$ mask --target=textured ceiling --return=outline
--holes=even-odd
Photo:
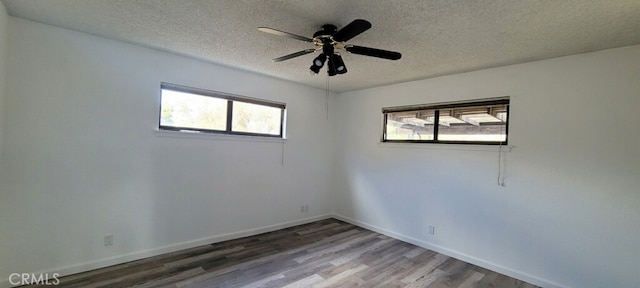
[[[640,0],[438,0],[301,0],[297,1],[195,0],[1,0],[10,15],[44,23],[177,53],[316,87],[325,88],[326,72],[310,76],[309,69],[315,53],[274,64],[270,59],[312,47],[309,43],[259,32],[256,27],[265,26],[309,37],[323,25],[329,23],[341,27],[358,18],[369,20],[373,27],[347,43],[401,52],[403,56],[398,62],[342,52],[349,73],[330,78],[330,89],[337,92],[348,91],[419,79],[630,45],[640,44]]]

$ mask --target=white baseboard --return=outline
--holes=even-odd
[[[521,271],[514,270],[506,267],[453,250],[437,245],[432,244],[425,241],[401,234],[347,217],[334,213],[331,216],[336,219],[380,233],[390,237],[428,249],[450,257],[458,259],[487,269],[542,287],[553,288],[562,288],[566,287],[557,283],[528,274]]]
[[[40,274],[50,274],[57,273],[61,276],[74,274],[155,256],[204,245],[260,234],[329,218],[334,218],[383,234],[396,239],[422,247],[493,271],[531,283],[538,286],[550,288],[563,288],[564,286],[523,272],[512,269],[437,245],[432,244],[419,239],[404,235],[335,213],[330,214],[325,214],[267,226],[207,237],[127,254],[104,259],[49,269],[33,273]],[[0,288],[5,288],[14,287],[10,283],[8,278],[0,280]]]
[[[53,268],[31,273],[40,274],[49,274],[58,273],[61,277],[119,264],[173,252],[181,250],[224,241],[234,239],[260,234],[299,225],[305,224],[324,219],[332,218],[333,214],[324,214],[315,216],[277,224],[251,229],[211,236],[184,242],[146,250],[140,251],[99,260]],[[10,283],[9,278],[0,280],[0,288],[7,288],[15,286]]]

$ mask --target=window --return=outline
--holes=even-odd
[[[509,98],[499,98],[495,99],[450,103],[383,108],[382,110],[384,118],[382,142],[448,143],[455,144],[486,144],[503,145],[507,144],[509,104]]]
[[[181,86],[172,84],[161,83],[161,100],[159,122],[159,129],[164,130],[191,132],[214,133],[263,136],[283,138],[285,104],[272,102],[200,89]]]

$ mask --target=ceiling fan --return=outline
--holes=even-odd
[[[322,26],[320,30],[314,33],[312,38],[302,36],[267,27],[259,27],[258,30],[267,33],[291,38],[312,43],[315,47],[272,59],[276,63],[318,51],[322,53],[314,59],[310,70],[315,74],[319,73],[325,62],[328,62],[327,69],[329,76],[333,76],[346,73],[347,69],[340,55],[336,50],[345,50],[351,53],[356,54],[392,60],[396,60],[400,59],[402,55],[396,52],[361,46],[344,43],[372,27],[371,23],[362,19],[357,19],[337,31],[336,25],[327,24]]]

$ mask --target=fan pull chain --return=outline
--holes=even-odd
[[[502,170],[503,166],[504,166],[504,170],[506,170],[506,155],[503,156],[502,142],[501,140],[499,144],[498,159],[498,177],[497,182],[498,186],[505,187],[506,187],[504,179],[503,171]],[[504,135],[505,133],[505,126],[507,125],[502,125],[501,128],[501,134]],[[504,164],[503,163],[504,160]]]
[[[329,81],[330,77],[328,75],[326,78],[325,92],[325,96],[326,114],[326,119],[329,120]]]
[[[505,187],[504,178],[502,174],[502,156],[503,152],[502,148],[502,144],[500,144],[498,154],[498,177],[497,182],[498,186]]]
[[[281,166],[284,166],[284,162],[285,146],[285,142],[283,138],[282,141],[282,145],[281,149],[282,147],[281,154]]]

